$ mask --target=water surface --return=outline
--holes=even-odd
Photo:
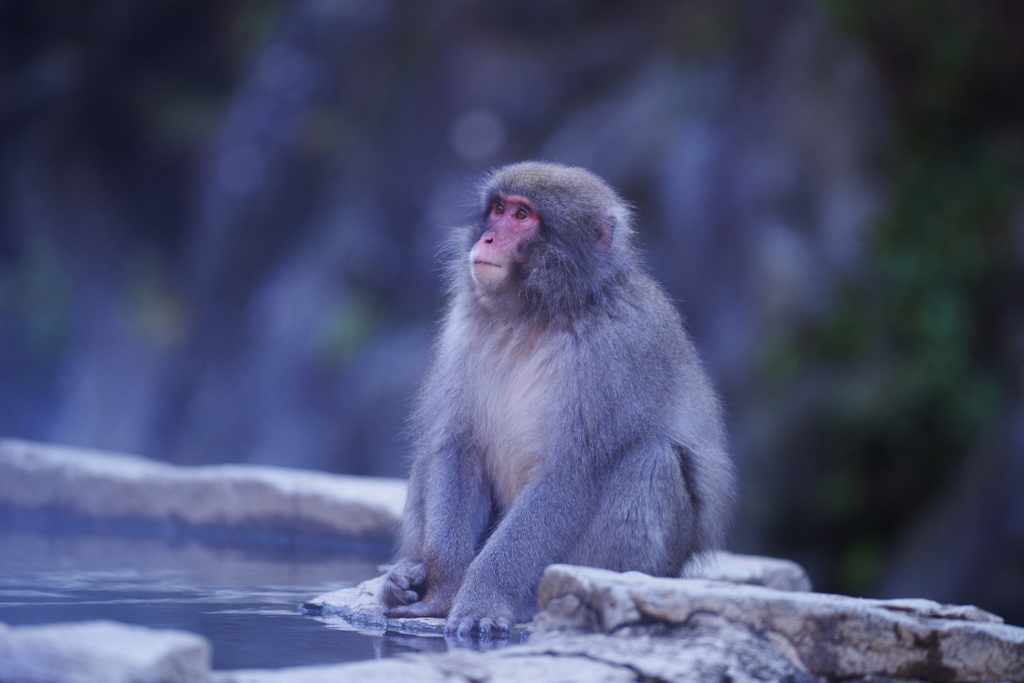
[[[325,592],[348,586],[377,575],[377,565],[387,560],[386,549],[351,550],[217,545],[193,539],[111,536],[77,533],[44,533],[0,528],[0,621],[15,625],[106,619],[158,628],[183,629],[204,635],[212,642],[214,669],[267,668],[352,661],[385,656],[404,650],[445,650],[444,639],[361,634],[348,629],[344,621],[318,619],[300,614],[300,603]]]

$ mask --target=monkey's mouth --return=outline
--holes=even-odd
[[[474,267],[480,265],[489,266],[497,268],[501,268],[502,267],[498,264],[482,260],[477,259],[473,261]]]

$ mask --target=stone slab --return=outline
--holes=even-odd
[[[211,653],[210,644],[202,636],[182,631],[152,629],[109,621],[92,621],[36,626],[11,627],[0,623],[0,680],[4,683],[202,683],[209,680]]]
[[[146,522],[171,526],[229,530],[238,532],[271,533],[385,543],[392,543],[405,498],[405,480],[350,476],[256,465],[224,465],[179,467],[135,456],[6,439],[0,439],[0,507],[13,511],[57,513],[108,522]]]
[[[695,579],[657,579],[633,571],[623,574],[590,568],[554,564],[546,569],[538,592],[541,611],[535,620],[535,634],[590,632],[616,633],[621,629],[649,624],[682,625],[696,615],[715,615],[757,633],[771,633],[785,641],[810,673],[838,678],[850,678],[877,675],[936,681],[1024,681],[1024,628],[1005,625],[999,617],[971,606],[948,606],[926,600],[872,600],[817,593],[782,591],[763,587]]]
[[[802,566],[790,560],[752,555],[744,555],[718,550],[684,568],[683,578],[700,578],[764,586],[780,590],[799,591],[812,591],[812,582]]]
[[[531,641],[517,648],[518,653],[563,657],[583,658],[628,669],[636,673],[636,680],[678,683],[702,683],[728,681],[735,683],[776,682],[780,681],[822,683],[809,673],[795,652],[787,643],[770,632],[762,633],[715,615],[696,614],[683,625],[646,624],[623,628],[612,634],[548,632],[535,634]]]

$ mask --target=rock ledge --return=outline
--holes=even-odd
[[[971,606],[947,606],[927,600],[872,600],[817,593],[779,591],[764,587],[694,579],[661,579],[633,572],[623,574],[590,568],[554,564],[546,569],[539,591],[540,612],[535,621],[537,637],[552,634],[656,632],[685,626],[696,618],[714,617],[753,635],[767,635],[797,665],[814,675],[843,679],[870,676],[886,676],[937,681],[1024,681],[1024,629],[1003,624],[1000,617]]]
[[[0,508],[14,513],[44,513],[87,520],[97,524],[146,523],[169,529],[225,530],[237,534],[274,534],[298,537],[391,543],[405,497],[405,480],[339,475],[266,466],[230,465],[179,467],[135,456],[6,439],[0,439]]]

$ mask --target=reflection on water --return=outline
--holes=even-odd
[[[384,633],[367,633],[373,640],[376,653],[380,657],[388,657],[403,653],[445,652],[453,648],[480,651],[489,651],[505,648],[511,645],[526,642],[529,638],[529,633],[520,633],[512,635],[481,638],[477,635],[460,638],[435,635],[418,635],[389,631]],[[341,617],[333,616],[314,616],[316,620],[322,622],[325,626],[342,630],[353,631],[354,627]]]
[[[340,620],[306,617],[298,612],[302,602],[322,593],[341,588],[377,575],[376,566],[388,558],[383,550],[354,553],[324,550],[213,546],[196,540],[99,536],[82,534],[45,534],[0,528],[0,621],[15,625],[105,619],[160,628],[182,629],[205,635],[213,644],[214,669],[269,668],[361,660],[412,651],[444,651],[447,647],[444,638],[358,634]]]

